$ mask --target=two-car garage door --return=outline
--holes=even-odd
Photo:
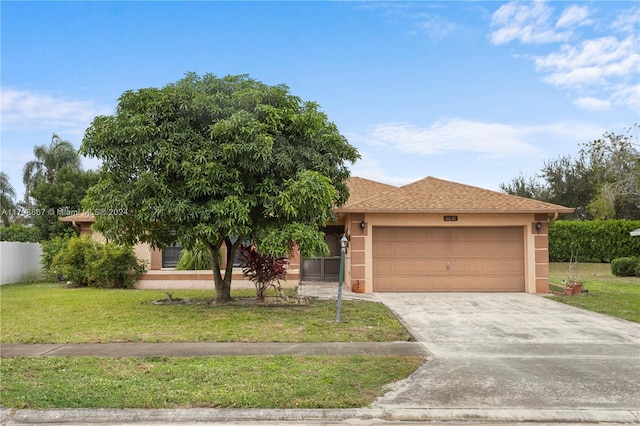
[[[524,231],[522,227],[394,227],[373,227],[373,290],[382,292],[387,291],[399,292],[420,291],[444,292],[455,291],[525,291],[524,256]]]

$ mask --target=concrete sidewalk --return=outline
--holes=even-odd
[[[337,342],[315,343],[227,343],[188,342],[184,343],[115,343],[93,344],[32,344],[0,345],[0,357],[49,356],[69,357],[74,356],[99,357],[142,357],[161,356],[184,357],[221,356],[276,355],[386,355],[411,356],[426,356],[430,354],[420,342]]]

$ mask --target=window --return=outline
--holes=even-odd
[[[177,265],[180,253],[182,251],[182,247],[178,242],[173,246],[167,247],[162,250],[162,268],[175,268]]]

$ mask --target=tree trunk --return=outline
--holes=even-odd
[[[226,273],[224,280],[222,276],[219,255],[219,251],[223,243],[223,239],[220,239],[213,244],[207,241],[207,245],[209,248],[212,264],[212,271],[214,280],[216,296],[215,301],[218,304],[222,304],[227,303],[233,300],[230,293],[230,286],[231,280],[227,280]]]
[[[233,260],[236,252],[241,242],[241,238],[239,238],[233,243],[230,238],[222,238],[216,241],[215,247],[212,243],[206,242],[210,250],[213,268],[213,272],[216,294],[216,303],[221,304],[227,303],[232,301],[231,292],[231,285],[233,269]],[[218,254],[223,242],[226,246],[226,262],[224,278],[223,278]]]

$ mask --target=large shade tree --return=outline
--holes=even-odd
[[[231,301],[230,293],[233,258],[242,241],[252,240],[260,252],[276,256],[290,254],[297,246],[304,256],[328,251],[320,228],[332,218],[332,208],[345,202],[348,197],[346,181],[350,175],[346,163],[359,159],[359,154],[314,102],[305,102],[290,93],[286,85],[269,86],[243,75],[220,78],[210,74],[200,76],[191,72],[178,82],[159,88],[149,88],[124,92],[113,115],[96,117],[86,132],[80,151],[103,161],[99,183],[88,191],[85,207],[106,213],[98,216],[96,225],[107,237],[126,243],[146,242],[159,249],[178,241],[189,249],[199,241],[208,246],[212,262],[217,302]],[[218,252],[226,246],[226,267],[223,274]]]

